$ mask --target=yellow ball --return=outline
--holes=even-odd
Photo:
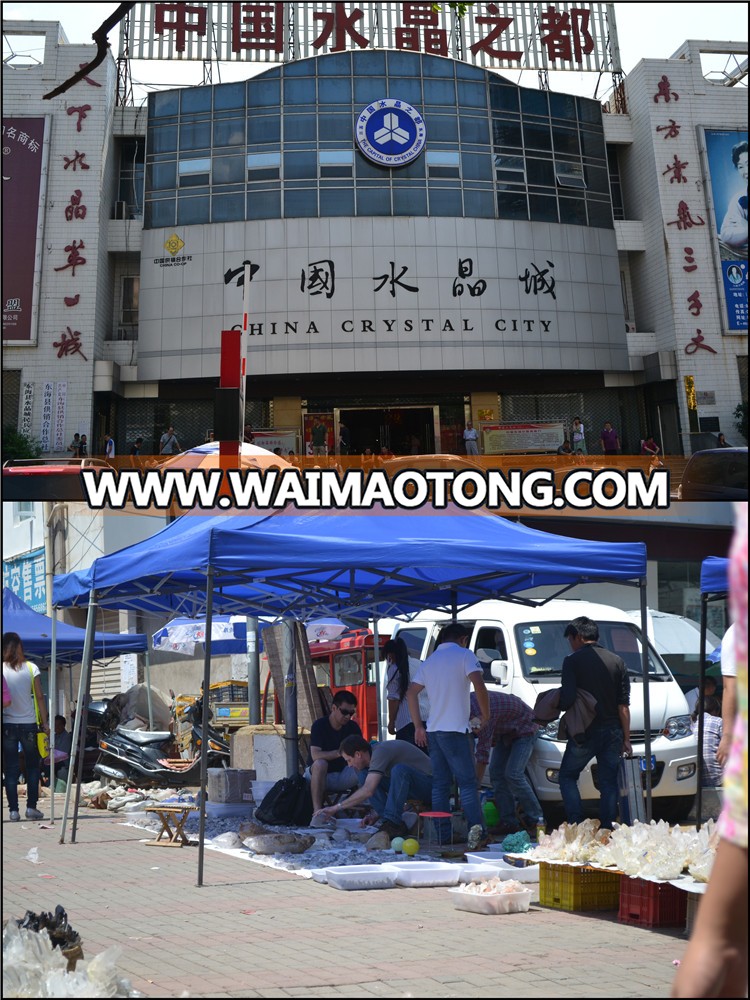
[[[404,838],[400,837],[394,837],[391,842],[391,847],[396,853],[400,853],[402,851],[404,843]]]
[[[414,838],[411,838],[404,840],[402,847],[402,852],[408,856],[414,856],[419,850],[420,846],[418,841]]]

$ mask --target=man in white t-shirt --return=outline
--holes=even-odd
[[[476,826],[485,829],[483,813],[480,806],[469,725],[471,686],[476,693],[480,709],[479,725],[483,725],[489,718],[489,700],[481,667],[474,653],[467,649],[469,634],[462,625],[452,622],[442,630],[439,646],[417,671],[406,695],[415,729],[415,744],[428,748],[433,770],[432,808],[436,811],[450,812],[450,790],[454,776],[458,785],[461,804],[469,829]],[[420,716],[418,695],[425,688],[430,704],[429,734],[425,729]]]
[[[721,644],[721,668],[723,688],[722,697],[722,736],[716,752],[716,759],[723,768],[728,760],[737,709],[737,670],[735,644],[735,625],[731,624],[724,635]]]

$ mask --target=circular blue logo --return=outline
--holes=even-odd
[[[388,98],[374,102],[362,111],[356,120],[356,141],[363,154],[376,163],[389,167],[397,167],[413,161],[423,150],[426,142],[426,128],[423,118],[412,106],[405,102]]]

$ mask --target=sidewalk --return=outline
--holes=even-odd
[[[493,917],[455,911],[445,889],[397,889],[385,891],[342,892],[295,875],[206,850],[203,888],[196,887],[197,848],[150,849],[140,841],[151,836],[102,811],[81,809],[76,844],[59,844],[61,824],[10,823],[3,809],[3,920],[62,906],[81,937],[86,960],[114,944],[122,948],[117,970],[149,997],[240,997],[619,997],[668,998],[674,973],[673,960],[681,958],[687,942],[680,929],[657,931],[618,924],[615,913],[588,915],[553,911],[533,904],[530,913]],[[24,860],[31,847],[38,847],[40,865]],[[62,796],[56,797],[56,816],[62,816]],[[47,816],[50,804],[41,800]]]

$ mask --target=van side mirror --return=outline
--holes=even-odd
[[[496,659],[491,664],[491,671],[492,677],[503,685],[508,683],[509,677],[509,664],[507,660]]]

